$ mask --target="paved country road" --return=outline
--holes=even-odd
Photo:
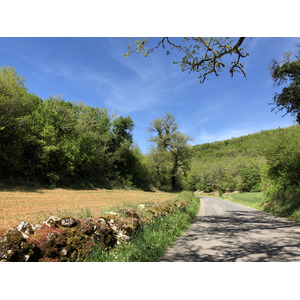
[[[295,223],[248,207],[220,199],[207,197],[200,197],[201,204],[199,212],[194,222],[190,227],[168,250],[163,257],[158,260],[162,262],[238,262],[245,261],[260,262],[275,261],[279,262],[296,261],[300,261],[300,224]]]

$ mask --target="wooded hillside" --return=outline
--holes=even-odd
[[[197,145],[193,147],[193,156],[191,168],[186,179],[186,188],[192,189],[196,189],[208,192],[219,190],[221,192],[238,190],[241,191],[261,191],[263,188],[263,179],[266,175],[266,157],[270,159],[269,154],[272,149],[279,143],[281,138],[285,137],[285,145],[282,147],[288,147],[297,151],[292,145],[299,143],[300,131],[300,126],[293,126],[285,128],[263,131],[249,135],[218,142]]]

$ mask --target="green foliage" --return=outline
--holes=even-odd
[[[194,157],[191,165],[191,169],[187,174],[186,180],[184,185],[186,189],[193,190],[200,190],[205,192],[222,191],[222,192],[229,191],[231,192],[236,190],[243,191],[257,191],[261,190],[261,182],[260,175],[263,162],[262,158],[249,158],[239,155],[236,157],[222,157],[216,158],[210,157],[206,157],[206,160],[202,160]]]
[[[8,67],[5,65],[1,68],[0,73],[0,87],[1,95],[6,98],[9,99],[14,99],[16,100],[21,97],[25,95],[27,91],[27,89],[25,86],[25,80],[23,77],[16,73],[15,69],[12,67]]]
[[[220,191],[232,191],[237,190],[243,192],[255,192],[269,189],[272,173],[277,178],[280,172],[281,181],[282,179],[289,176],[288,185],[296,185],[299,177],[298,158],[299,139],[300,129],[297,125],[288,128],[264,131],[258,133],[223,141],[193,146],[193,157],[190,170],[185,178],[184,187],[190,190],[200,190],[205,192]],[[276,160],[280,161],[280,164],[275,163]],[[270,162],[273,168],[270,170]],[[275,142],[277,140],[277,147]]]
[[[132,132],[134,125],[132,119],[129,117],[124,117],[120,116],[120,117],[114,120],[112,124],[112,132],[115,136],[116,141],[119,143],[126,140],[132,142]]]
[[[279,86],[285,83],[289,82],[290,84],[286,87],[284,87],[280,94],[276,93],[273,99],[275,107],[273,110],[278,109],[278,111],[286,110],[285,116],[287,114],[295,115],[297,121],[300,125],[300,44],[298,47],[299,49],[294,61],[290,61],[291,53],[285,53],[281,62],[275,61],[274,59],[270,68],[272,77],[274,84]]]
[[[110,115],[105,108],[95,108],[87,106],[81,103],[77,104],[66,101],[60,96],[47,98],[45,101],[28,92],[24,84],[25,80],[15,72],[14,68],[4,66],[0,71],[0,168],[1,180],[10,178],[11,182],[34,182],[54,186],[92,185],[109,187],[114,185],[119,186],[134,186],[145,188],[149,185],[149,177],[146,165],[142,161],[142,156],[139,150],[133,146],[132,135],[134,124],[130,117],[117,116]]]
[[[27,174],[32,172],[32,164],[34,164],[33,160],[28,157],[37,150],[36,149],[35,139],[32,133],[32,127],[34,122],[32,118],[33,111],[39,106],[42,101],[36,96],[27,92],[27,90],[24,84],[25,81],[22,76],[18,75],[13,68],[4,66],[4,67],[0,69],[0,168],[3,177],[18,176],[26,170]]]
[[[256,192],[261,191],[261,178],[260,174],[261,172],[261,168],[262,167],[257,164],[252,164],[251,166],[245,167],[240,170],[241,181],[239,186],[238,189],[242,191],[249,191]]]
[[[267,191],[265,195],[264,202],[265,200],[264,206],[264,210],[268,212],[286,217],[291,216],[295,212],[300,210],[300,190],[299,186],[290,186],[284,187],[279,184],[273,184]]]
[[[186,174],[189,167],[191,155],[191,148],[187,142],[193,139],[177,130],[178,126],[174,118],[171,114],[167,114],[164,117],[156,119],[152,121],[148,130],[152,135],[151,136],[150,141],[155,144],[150,153],[149,158],[153,166],[153,177],[157,188],[167,191],[182,190],[182,177]]]
[[[266,161],[266,166],[264,172],[263,181],[265,193],[265,210],[285,216],[291,214],[300,207],[300,135],[300,126],[294,126],[289,128],[279,129],[276,133],[266,144],[266,149],[265,153]]]
[[[271,182],[275,184],[279,184],[283,187],[293,186],[294,185],[299,187],[300,183],[300,126],[293,126],[288,128],[278,129],[274,135],[266,142],[265,149],[265,154],[267,165],[267,176]]]

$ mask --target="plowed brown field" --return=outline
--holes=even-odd
[[[116,190],[97,189],[93,190],[44,189],[29,191],[19,190],[17,189],[13,191],[0,191],[0,228],[6,228],[17,225],[22,221],[26,221],[32,223],[40,223],[52,215],[59,216],[68,215],[77,216],[84,213],[87,209],[94,218],[102,213],[101,212],[117,207],[125,206],[131,204],[139,204],[147,202],[160,202],[176,198],[179,194],[171,193]]]

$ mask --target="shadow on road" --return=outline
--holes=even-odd
[[[254,261],[258,262],[269,261],[300,261],[300,224],[298,224],[257,211],[246,212],[228,211],[226,215],[219,216],[215,215],[202,217],[198,216],[193,224],[189,229],[175,244],[160,261],[179,261],[202,262],[223,262],[246,261]]]

